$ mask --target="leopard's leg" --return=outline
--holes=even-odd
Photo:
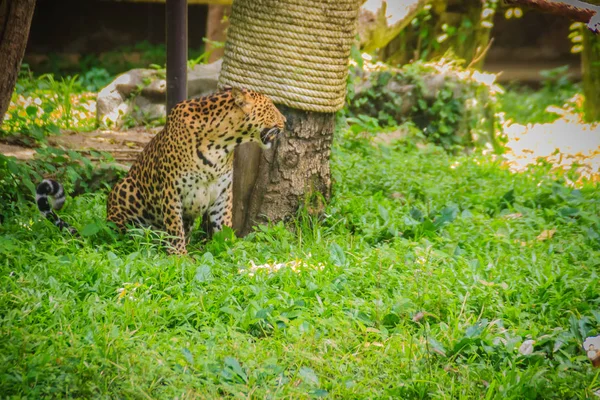
[[[167,185],[164,190],[162,202],[163,223],[166,231],[170,237],[171,247],[167,250],[169,254],[174,254],[183,255],[187,254],[186,243],[186,235],[184,227],[183,210],[180,196],[178,195],[174,185]]]
[[[207,210],[210,222],[210,227],[213,233],[222,230],[223,226],[232,227],[232,202],[233,198],[232,191],[232,170],[222,177],[221,183],[219,186],[220,192],[215,201]]]
[[[195,219],[188,217],[184,216],[183,221],[185,236],[186,240],[186,244],[190,242],[191,233],[193,229],[195,221]]]
[[[126,193],[129,182],[126,180],[129,178],[125,178],[117,183],[109,193],[107,201],[107,221],[112,222],[120,232],[125,230],[126,225],[129,221],[129,217],[126,211],[127,200]]]
[[[144,213],[145,201],[135,180],[130,177],[126,177],[115,185],[109,194],[107,204],[107,220],[114,223],[119,231],[124,231],[127,225],[131,224],[139,226],[147,226],[151,221],[145,221],[142,217]]]

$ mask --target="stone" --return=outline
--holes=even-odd
[[[97,119],[100,127],[120,127],[125,120],[126,116],[131,113],[132,107],[129,100],[136,91],[147,82],[157,79],[159,71],[148,69],[134,69],[120,75],[112,82],[98,93],[96,106],[97,114]]]
[[[206,95],[215,92],[217,89],[217,85],[222,65],[222,60],[219,60],[210,64],[198,64],[188,71],[188,98],[205,96]]]
[[[130,111],[130,115],[132,116],[135,121],[140,122],[157,120],[166,116],[166,106],[165,101],[154,102],[149,98],[142,95],[137,96],[131,100],[132,108]]]
[[[121,75],[99,92],[97,99],[97,119],[100,127],[120,127],[128,118],[132,118],[139,123],[146,122],[166,117],[166,83],[164,70],[146,69],[134,69]],[[204,96],[217,90],[218,77],[221,69],[222,60],[209,64],[198,64],[188,70],[188,98]]]

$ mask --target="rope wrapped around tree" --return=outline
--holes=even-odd
[[[344,103],[350,49],[355,37],[360,0],[236,0],[233,4],[219,85],[242,86],[268,95],[274,102],[307,111],[334,112],[342,108]]]
[[[224,86],[242,87],[266,94],[275,102],[287,119],[285,131],[270,150],[261,151],[257,146],[243,145],[236,149],[234,160],[233,199],[233,228],[241,235],[251,232],[255,224],[280,221],[292,217],[303,205],[312,215],[321,213],[331,193],[329,158],[335,123],[335,112],[344,107],[350,50],[356,35],[359,8],[362,0],[235,0],[232,7],[219,85]]]

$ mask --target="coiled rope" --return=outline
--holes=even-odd
[[[219,81],[221,87],[226,85],[242,87],[268,95],[274,102],[306,111],[335,112],[342,108],[344,104],[350,50],[355,38],[360,0],[235,0],[232,7],[222,68]]]

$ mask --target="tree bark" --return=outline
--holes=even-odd
[[[271,150],[262,150],[254,144],[248,144],[241,146],[236,150],[234,162],[234,205],[233,226],[237,233],[242,236],[251,232],[254,225],[280,221],[295,215],[300,206],[305,206],[310,214],[318,214],[324,211],[325,203],[330,199],[331,187],[329,160],[335,124],[335,113],[325,113],[307,112],[279,105],[277,106],[287,118],[286,129]]]
[[[231,6],[212,4],[208,6],[207,25],[207,30],[206,37],[208,41],[206,44],[206,51],[211,53],[207,62],[211,63],[223,57],[224,51],[224,47],[216,47],[210,42],[225,42],[226,38],[226,31],[229,24],[228,19],[231,12]]]
[[[584,107],[584,114],[586,121],[591,122],[596,121],[600,121],[600,37],[585,29],[583,35],[582,68],[584,98],[585,96]]]
[[[35,0],[0,0],[0,123],[2,122],[10,102],[28,39],[29,31],[35,7]]]

